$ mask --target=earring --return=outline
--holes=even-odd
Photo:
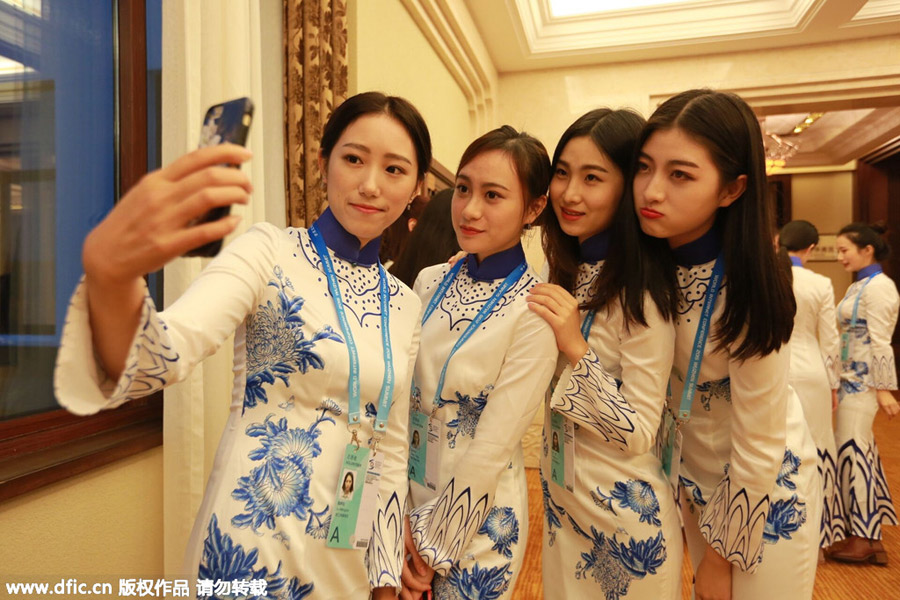
[[[531,230],[532,228],[532,224],[530,223],[528,223],[524,225],[523,229],[527,231]]]

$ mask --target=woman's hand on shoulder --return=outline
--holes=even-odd
[[[235,229],[240,219],[235,215],[204,223],[196,222],[211,209],[248,202],[252,187],[246,174],[237,169],[222,166],[230,164],[239,165],[250,158],[251,153],[242,146],[223,144],[199,149],[184,155],[165,167],[147,174],[127,192],[108,215],[90,232],[85,241],[82,256],[86,276],[97,284],[124,285],[145,274],[158,270],[171,260],[194,248],[223,237]]]
[[[533,286],[527,298],[530,309],[545,320],[551,327],[556,337],[558,349],[567,357],[573,366],[588,352],[588,345],[581,334],[581,316],[577,300],[563,288],[554,284],[540,283]]]
[[[900,405],[890,390],[876,390],[876,395],[879,406],[886,414],[889,418],[893,419],[898,414],[900,414]]]
[[[456,264],[460,260],[464,259],[467,255],[467,253],[461,250],[455,254],[448,259],[448,264],[452,266]]]

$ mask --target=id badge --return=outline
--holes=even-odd
[[[662,436],[661,453],[660,457],[663,470],[674,490],[678,490],[682,443],[682,434],[678,426],[677,419],[668,410],[663,412],[663,425],[660,432]]]
[[[444,438],[443,431],[443,423],[437,419],[430,419],[427,423],[427,454],[425,468],[424,486],[433,491],[437,491],[440,478],[440,473],[442,442]]]
[[[377,498],[384,457],[384,453],[372,454],[370,449],[351,443],[345,449],[331,523],[328,532],[327,543],[328,547],[351,549],[367,549],[371,537],[377,502]]]
[[[843,332],[841,335],[841,358],[842,362],[846,362],[849,358],[849,332]]]
[[[572,491],[574,490],[574,425],[562,415],[555,411],[551,411],[551,480],[558,485]]]
[[[428,416],[420,411],[414,411],[411,416],[410,422],[411,438],[410,436],[408,471],[408,476],[410,480],[424,486],[425,484],[426,464],[428,452]]]

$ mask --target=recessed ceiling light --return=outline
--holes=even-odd
[[[667,5],[686,2],[690,0],[604,0],[599,2],[595,0],[548,0],[551,16],[558,17],[576,16],[628,9]]]

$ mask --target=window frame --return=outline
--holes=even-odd
[[[148,397],[133,401],[116,409],[89,416],[75,416],[62,408],[0,421],[0,502],[158,446],[162,444],[162,391]],[[146,0],[115,0],[113,7],[113,32],[115,111],[115,186],[117,199],[147,172],[147,93]]]

